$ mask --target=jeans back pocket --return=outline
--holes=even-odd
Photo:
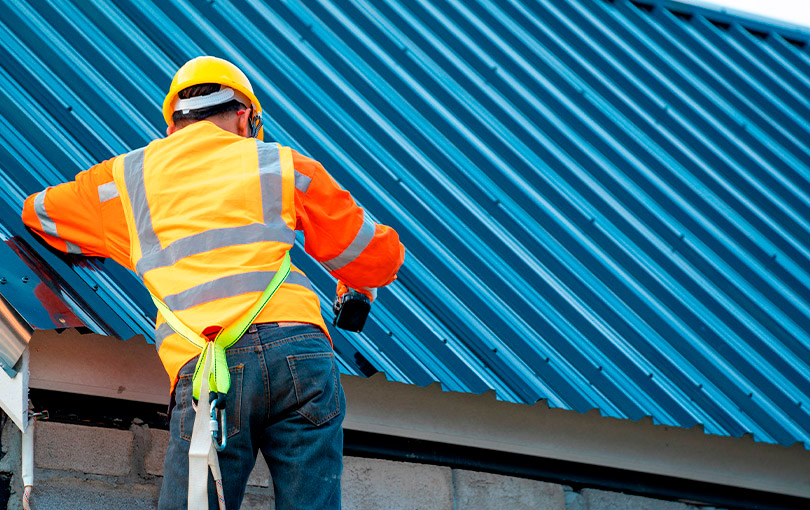
[[[292,355],[286,357],[293,381],[298,407],[297,413],[304,417],[316,426],[321,425],[340,414],[339,385],[338,375],[334,360],[334,353],[329,352],[315,353]]]

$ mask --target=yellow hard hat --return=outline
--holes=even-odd
[[[168,93],[163,103],[163,116],[168,126],[173,124],[172,117],[179,92],[187,87],[207,83],[215,83],[231,88],[247,97],[251,102],[254,117],[261,120],[262,108],[254,93],[251,85],[246,75],[235,65],[223,59],[211,56],[200,56],[190,60],[179,69],[174,76]],[[263,129],[260,128],[256,137],[263,141]]]

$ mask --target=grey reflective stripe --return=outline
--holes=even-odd
[[[364,210],[364,218],[362,226],[348,247],[338,256],[330,260],[321,263],[330,272],[338,270],[344,267],[356,259],[368,245],[375,235],[376,224],[367,217]]]
[[[140,244],[142,256],[151,253],[160,249],[160,245],[156,234],[153,229],[151,215],[147,202],[144,178],[144,154],[145,148],[141,148],[124,155],[124,178],[131,205],[136,230]]]
[[[188,237],[176,240],[165,248],[142,257],[136,265],[136,272],[142,275],[151,270],[172,265],[182,258],[224,247],[251,243],[272,241],[293,244],[295,239],[294,232],[288,228],[282,231],[273,226],[255,223],[249,225],[208,230]]]
[[[156,349],[159,351],[161,345],[164,340],[175,332],[167,322],[163,322],[156,330],[155,335],[155,339]]]
[[[181,311],[212,301],[235,296],[251,292],[263,292],[277,272],[273,271],[257,271],[232,275],[216,279],[196,286],[176,294],[166,296],[163,301],[172,311]],[[296,271],[291,271],[284,283],[303,286],[312,290],[311,284],[306,276]]]
[[[114,181],[112,181],[98,186],[99,203],[103,203],[111,199],[115,198],[119,196],[119,192],[116,186]]]
[[[264,143],[257,141],[258,159],[260,178],[263,209],[263,222],[266,224],[274,224],[278,225],[281,220],[282,204],[282,185],[281,164],[279,150],[278,146],[273,143]]]
[[[59,238],[57,231],[55,222],[49,217],[46,211],[44,202],[47,190],[47,188],[35,196],[34,203],[34,210],[41,224],[43,232],[49,235]],[[70,242],[65,240],[67,253],[72,254],[83,254],[80,247]]]
[[[306,193],[310,184],[312,179],[304,174],[295,171],[295,188],[302,192],[302,193]]]
[[[49,188],[37,194],[34,200],[34,206],[35,212],[42,226],[43,232],[52,236],[59,237],[57,233],[55,222],[49,217],[46,211],[44,202],[46,194]]]
[[[72,254],[82,254],[82,251],[80,247],[68,241],[64,241],[66,242],[67,253]]]

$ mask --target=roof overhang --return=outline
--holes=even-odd
[[[801,497],[810,498],[810,483],[804,474],[810,462],[810,452],[799,443],[789,448],[754,441],[748,436],[737,438],[705,434],[700,427],[688,429],[653,424],[649,419],[634,421],[603,417],[595,410],[584,414],[560,409],[550,409],[543,401],[533,406],[497,401],[491,392],[480,395],[445,391],[437,384],[424,387],[388,381],[381,373],[369,378],[341,375],[349,406],[344,429],[567,461]],[[60,334],[52,331],[37,331],[31,340],[31,387],[160,404],[168,404],[168,379],[152,346],[139,337],[123,342],[97,335],[68,330]]]
[[[810,465],[810,453],[800,442],[790,447],[756,442],[748,435],[738,438],[705,434],[701,427],[687,429],[653,424],[649,418],[635,421],[604,417],[596,409],[585,414],[559,409],[550,409],[543,401],[533,406],[497,401],[491,392],[480,395],[443,391],[438,383],[424,388],[386,380],[382,373],[368,378],[343,375],[342,380],[347,397],[348,413],[343,427],[348,429],[567,461],[801,497],[810,499],[810,482],[806,476],[806,466]]]

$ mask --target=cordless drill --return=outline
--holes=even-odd
[[[355,332],[361,332],[363,328],[370,311],[371,305],[371,300],[365,295],[352,289],[350,289],[341,296],[337,296],[333,304],[333,310],[334,314],[333,325],[344,330]]]

